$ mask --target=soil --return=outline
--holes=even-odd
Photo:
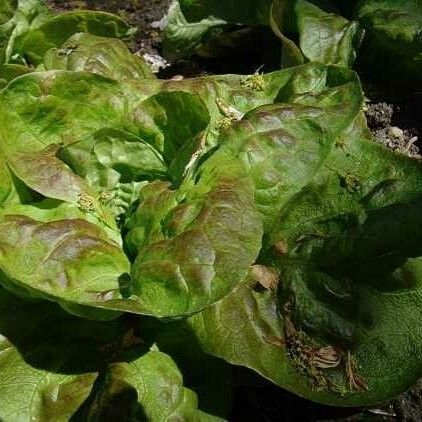
[[[419,145],[418,141],[421,134],[420,123],[416,119],[417,113],[413,110],[409,110],[411,103],[411,99],[408,103],[394,104],[383,102],[378,102],[372,103],[367,106],[366,115],[369,127],[372,131],[376,141],[397,152],[416,158],[422,158],[419,151]]]
[[[233,411],[230,417],[230,422],[343,422],[356,422],[361,421],[382,422],[420,422],[422,418],[422,379],[412,389],[395,399],[371,408],[345,408],[321,405],[301,398],[255,377],[255,387],[251,387],[252,382],[245,386],[235,388]],[[249,375],[253,379],[254,375]]]
[[[230,420],[234,422],[265,422],[286,421],[290,422],[323,421],[348,422],[366,420],[371,421],[418,422],[422,420],[422,379],[409,391],[397,398],[374,408],[366,409],[348,409],[319,405],[296,396],[261,379],[255,387],[248,385],[237,388],[234,394],[234,405]],[[373,133],[376,141],[394,150],[406,155],[421,158],[422,142],[422,93],[417,93],[405,102],[395,104],[384,102],[381,95],[373,91],[372,87],[364,91],[371,92],[372,102],[368,102],[366,113],[368,124]],[[162,38],[158,23],[164,17],[171,0],[47,0],[51,7],[59,11],[84,8],[114,12],[139,29],[130,46],[134,53],[159,57]],[[219,68],[217,64],[198,60],[180,60],[173,62],[158,75],[167,79],[178,75],[190,77],[202,74],[227,72],[240,73],[238,69]],[[243,73],[251,73],[259,67],[252,61],[246,64],[251,71]],[[255,377],[250,373],[248,377]]]

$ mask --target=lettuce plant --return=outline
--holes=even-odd
[[[134,57],[116,37],[131,32],[116,17],[90,12],[74,12],[57,16],[40,14],[13,39],[9,31],[4,66],[26,67],[19,77],[3,69],[6,86],[0,92],[0,310],[0,419],[5,421],[128,420],[224,420],[227,415],[231,365],[243,366],[297,394],[322,403],[345,406],[373,404],[404,391],[421,376],[422,256],[419,218],[422,204],[422,168],[419,161],[390,152],[372,141],[363,114],[363,94],[357,74],[346,67],[312,62],[267,74],[210,76],[176,81],[156,79],[139,57]],[[18,12],[37,2],[4,3],[0,16],[15,26]],[[61,21],[66,30],[54,29]]]
[[[254,26],[261,25],[270,27],[283,44],[282,61],[283,67],[301,64],[308,61],[352,67],[358,55],[361,66],[374,80],[378,80],[396,90],[417,90],[422,86],[421,69],[422,39],[421,35],[422,17],[422,7],[419,2],[411,0],[400,1],[388,0],[347,1],[319,0],[250,0],[246,1],[232,0],[221,2],[214,0],[175,0],[172,4],[167,19],[165,50],[169,56],[181,57],[195,54],[217,57],[222,54],[221,47],[231,48],[232,24],[241,25],[236,32],[240,34],[243,26]],[[214,39],[221,39],[217,44]]]

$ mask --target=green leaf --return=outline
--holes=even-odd
[[[152,146],[141,138],[127,132],[110,128],[105,128],[97,131],[90,136],[61,148],[58,155],[75,173],[87,180],[90,185],[107,191],[116,187],[117,183],[137,182],[154,178],[166,178],[167,168],[160,153]]]
[[[138,209],[130,222],[126,245],[133,255],[137,255],[132,270],[134,292],[144,306],[160,315],[193,313],[225,296],[244,279],[246,270],[255,260],[260,244],[260,220],[255,211],[256,206],[267,230],[273,226],[283,205],[309,182],[326,159],[339,133],[350,125],[359,111],[363,100],[359,84],[351,71],[328,69],[316,66],[303,68],[278,93],[279,98],[283,96],[305,103],[318,104],[322,106],[282,105],[263,106],[249,113],[230,130],[221,133],[220,148],[193,172],[194,184],[188,180],[178,190],[172,191],[162,184],[148,187]],[[311,94],[303,90],[304,84],[308,90],[311,83],[316,84]]]
[[[179,57],[189,55],[196,51],[201,52],[201,46],[207,43],[211,44],[204,50],[209,51],[212,44],[209,39],[215,37],[211,30],[213,24],[219,25],[223,31],[231,24],[258,25],[270,26],[283,45],[282,62],[283,67],[302,64],[305,59],[314,62],[351,67],[355,61],[357,52],[363,37],[363,32],[357,22],[350,22],[338,14],[332,12],[331,2],[323,2],[300,0],[279,0],[259,2],[255,1],[240,2],[235,0],[227,1],[223,3],[211,0],[202,1],[179,0],[171,6],[170,13],[165,32],[169,47],[166,51],[171,55]],[[300,40],[297,47],[292,36]],[[218,18],[224,19],[219,23]],[[207,55],[213,55],[213,51]]]
[[[71,416],[75,414],[79,407],[89,395],[96,374],[70,375],[49,372],[29,366],[22,358],[12,344],[0,335],[0,368],[2,375],[0,383],[0,398],[1,402],[0,415],[1,419],[9,422],[20,421],[44,421],[48,420],[63,421],[68,421]]]
[[[220,418],[226,421],[232,411],[235,382],[232,366],[222,360],[204,353],[195,339],[195,335],[185,320],[172,322],[153,319],[143,319],[141,329],[145,336],[155,343],[161,351],[171,356],[183,374],[185,385],[197,393],[199,406],[201,410]]]
[[[397,92],[404,88],[414,90],[422,85],[422,36],[421,32],[422,20],[422,5],[419,1],[405,0],[400,2],[384,0],[368,0],[359,2],[355,10],[355,15],[359,20],[366,31],[366,36],[361,57],[362,63],[368,66],[374,79],[382,81],[388,86],[396,88]]]
[[[96,366],[102,358],[101,347],[114,340],[121,324],[117,322],[105,324],[95,323],[77,319],[62,311],[55,305],[48,303],[26,303],[0,288],[0,368],[2,375],[0,382],[0,418],[5,421],[38,421],[51,420],[66,421],[76,413],[78,409],[90,394],[94,382],[97,377]]]
[[[9,165],[17,176],[33,189],[48,197],[76,202],[80,194],[95,195],[87,183],[71,171],[57,156],[60,144],[67,144],[82,139],[94,130],[93,121],[102,126],[106,120],[111,124],[116,113],[111,106],[102,108],[102,112],[92,116],[88,123],[83,124],[86,115],[96,109],[96,103],[100,102],[105,95],[99,96],[97,89],[103,86],[113,89],[113,82],[103,79],[99,79],[98,84],[89,85],[75,75],[65,78],[47,73],[45,74],[31,74],[24,78],[15,79],[3,93],[0,120],[4,123],[1,136],[3,140],[2,147]],[[92,99],[91,103],[80,104],[79,108],[74,107],[79,97]],[[14,133],[15,141],[7,134]],[[75,125],[79,120],[80,124],[75,132]],[[99,78],[92,74],[92,78]],[[48,96],[46,90],[50,91]]]
[[[95,192],[114,188],[119,183],[137,182],[155,177],[164,177],[167,172],[164,163],[169,164],[189,140],[207,128],[209,118],[207,109],[199,96],[188,93],[195,89],[195,85],[184,87],[187,92],[166,92],[153,96],[164,83],[150,79],[150,85],[138,85],[134,82],[123,84],[92,74],[84,73],[46,72],[29,75],[25,78],[15,80],[2,94],[1,112],[3,148],[10,166],[15,174],[33,189],[47,197],[76,202],[82,193],[95,197]],[[192,114],[187,125],[178,125],[181,115],[185,116],[188,111]],[[185,166],[190,159],[189,149],[185,153]],[[202,89],[206,96],[208,88],[204,82]],[[183,162],[178,164],[183,170]]]
[[[275,35],[281,40],[283,45],[281,62],[282,68],[304,64],[305,59],[300,49],[293,40],[288,37],[285,33],[285,21],[289,22],[289,18],[287,5],[291,5],[289,1],[275,0],[272,5],[270,11],[270,26]]]
[[[353,72],[335,67],[326,68],[318,66],[304,66],[295,69],[294,75],[280,90],[276,101],[285,103],[258,107],[245,115],[238,124],[234,124],[230,130],[221,135],[224,140],[221,147],[213,157],[223,165],[229,166],[234,157],[241,161],[254,182],[255,204],[263,219],[266,231],[270,231],[281,209],[295,193],[300,191],[312,178],[325,161],[334,144],[345,129],[353,122],[363,103],[363,98],[358,80]]]
[[[278,282],[277,290],[265,290],[256,279],[248,279],[228,296],[190,319],[189,323],[204,351],[236,364],[251,368],[278,384],[298,394],[323,403],[349,406],[375,403],[392,397],[409,387],[422,375],[422,368],[418,357],[422,350],[422,331],[420,327],[422,293],[421,252],[422,233],[417,229],[422,203],[421,181],[422,169],[419,162],[390,152],[368,140],[356,138],[356,128],[332,144],[331,150],[306,184],[281,205],[275,226],[269,226],[258,261],[274,273]],[[264,132],[260,143],[275,138]],[[318,122],[318,113],[308,117]],[[276,147],[282,151],[285,146],[280,142]],[[280,173],[288,176],[288,169]]]
[[[90,222],[85,219],[83,212],[67,203],[56,209],[53,204],[36,206],[18,206],[5,210],[0,221],[0,242],[3,252],[0,261],[3,276],[2,285],[21,296],[32,298],[42,298],[58,302],[62,307],[72,313],[94,319],[107,319],[119,316],[114,311],[129,311],[137,313],[171,316],[194,312],[229,292],[242,277],[246,268],[252,263],[259,249],[260,225],[251,206],[251,192],[234,185],[230,193],[229,178],[223,185],[221,181],[212,192],[205,189],[203,202],[192,194],[191,201],[198,211],[197,228],[193,227],[184,234],[184,222],[179,222],[176,214],[169,216],[168,227],[173,229],[168,245],[168,252],[153,242],[132,267],[133,281],[129,287],[133,296],[126,300],[120,288],[121,278],[130,271],[126,258],[118,244],[110,240],[94,215]],[[192,292],[172,296],[175,287],[160,286],[160,277],[170,273],[179,261],[182,266],[182,278],[186,273],[187,281],[192,284]],[[222,236],[229,224],[233,224],[238,218],[236,213],[242,213],[242,222],[245,233],[236,233],[231,226],[231,234]],[[207,261],[202,269],[201,253],[206,260],[210,256],[215,269],[207,268]],[[148,296],[154,290],[163,295],[164,302]],[[184,250],[184,241],[192,241],[192,248]],[[225,271],[230,271],[231,278],[228,283],[224,278]],[[171,243],[176,243],[176,255],[171,253]],[[199,282],[209,283],[208,287],[194,286]],[[190,205],[188,200],[186,206],[182,204],[177,211],[182,212],[185,207]],[[159,255],[169,262],[160,263]],[[218,251],[224,245],[224,255]],[[231,264],[235,255],[237,259],[236,264]],[[232,242],[225,246],[223,240]]]
[[[132,420],[169,421],[176,419],[198,421],[205,420],[197,409],[197,398],[194,392],[183,387],[183,378],[177,367],[169,356],[157,350],[153,350],[127,363],[110,364],[100,380],[91,403],[80,417],[84,420]],[[218,420],[211,417],[209,420]]]
[[[320,127],[314,124],[311,119],[318,114],[318,110],[312,107],[288,105],[275,105],[260,107],[246,115],[240,124],[234,126],[232,130],[225,135],[230,140],[216,153],[215,158],[227,165],[233,157],[238,157],[243,163],[254,182],[255,202],[258,210],[262,216],[266,229],[270,230],[281,208],[287,202],[294,192],[300,191],[313,177],[315,172],[325,160],[332,146],[333,139],[325,134]]]
[[[4,65],[0,65],[0,89],[7,85],[7,84],[15,78],[28,73],[31,71],[25,66],[16,64],[6,64]]]
[[[409,290],[395,293],[384,293],[362,286],[353,289],[349,298],[340,299],[345,290],[345,285],[316,272],[305,276],[297,267],[282,273],[279,280],[286,285],[278,288],[292,294],[301,313],[294,322],[301,335],[302,346],[306,346],[311,350],[317,350],[321,347],[335,345],[338,337],[322,337],[330,322],[346,329],[353,327],[353,342],[349,346],[353,357],[358,363],[357,375],[363,377],[369,391],[350,391],[349,380],[343,375],[348,353],[342,354],[342,362],[338,368],[321,370],[323,376],[339,384],[330,392],[312,377],[312,367],[302,361],[292,360],[291,345],[287,346],[286,331],[282,314],[282,303],[278,302],[274,292],[254,288],[254,283],[243,283],[237,290],[215,305],[189,319],[189,324],[205,352],[222,358],[233,364],[247,366],[280,386],[308,399],[332,405],[351,406],[371,404],[393,397],[413,385],[422,374],[422,368],[416,356],[421,353],[422,335],[418,322],[420,318],[421,292],[420,283]],[[396,283],[403,275],[408,281],[420,279],[420,260],[406,264],[397,274]],[[310,323],[318,334],[319,342],[303,334],[309,327]],[[331,298],[322,304],[317,298],[330,295],[331,290]],[[405,315],[405,321],[397,318],[398,314]],[[332,308],[337,300],[336,313]],[[349,316],[341,319],[346,311]],[[334,293],[338,298],[335,302]]]
[[[208,110],[200,95],[193,95],[189,93],[173,91],[174,92],[164,92],[153,95],[139,105],[138,123],[142,125],[140,129],[142,136],[150,142],[162,155],[167,164],[171,163],[174,159],[178,158],[180,152],[192,138],[202,135],[207,128],[210,121],[210,118]],[[195,151],[188,151],[186,164]]]
[[[302,0],[297,0],[294,7],[295,19],[299,36],[300,44],[300,48],[306,58],[311,61],[327,64],[333,64],[341,66],[350,67],[353,65],[356,58],[356,52],[362,41],[364,33],[357,22],[350,22],[341,16],[331,13],[327,13],[310,2]]]
[[[195,2],[174,0],[171,4],[165,21],[163,53],[168,58],[181,58],[196,55],[203,57],[233,60],[237,57],[241,62],[244,58],[242,52],[246,50],[253,55],[262,55],[262,45],[267,44],[269,49],[273,48],[278,53],[277,43],[272,43],[272,32],[260,25],[269,22],[269,10],[272,0],[262,2],[250,1],[240,3],[235,1],[224,2],[208,1]]]
[[[171,5],[166,18],[164,49],[165,56],[170,57],[186,57],[192,55],[203,42],[211,28],[224,26],[227,23],[224,20],[211,16],[198,22],[189,23],[183,14],[178,1],[174,1]]]
[[[242,24],[252,26],[261,25],[270,26],[283,45],[281,67],[293,66],[303,63],[304,59],[314,62],[350,67],[354,64],[359,49],[364,39],[359,59],[359,65],[368,72],[371,79],[381,81],[395,93],[402,94],[422,84],[421,76],[421,43],[422,7],[419,2],[411,0],[399,2],[388,0],[343,1],[317,0],[279,0],[260,2],[252,0],[245,2],[233,0],[222,3],[214,0],[197,1],[180,0],[173,3],[165,31],[168,43],[167,54],[180,57],[196,53],[210,57],[217,57],[222,44],[215,40],[230,38],[230,25]],[[213,30],[211,26],[221,20],[220,24]],[[246,39],[247,30],[242,27]],[[240,30],[236,37],[242,36]],[[385,70],[380,73],[380,66]],[[223,44],[231,44],[225,40]]]
[[[55,305],[46,302],[38,303],[24,302],[0,289],[0,332],[8,337],[10,341],[0,335],[0,366],[3,376],[0,381],[0,417],[6,421],[83,420],[110,420],[117,415],[119,420],[142,420],[146,419],[159,422],[177,417],[192,421],[219,420],[198,410],[196,394],[183,386],[183,378],[176,365],[169,356],[146,344],[142,345],[143,341],[135,331],[139,320],[120,319],[106,323],[89,321],[72,316],[62,311]]]
[[[160,161],[160,155],[169,167],[169,175],[178,182],[195,151],[202,153],[215,144],[219,134],[221,121],[233,108],[240,115],[259,105],[273,102],[280,90],[291,78],[292,72],[284,71],[265,76],[265,90],[242,89],[243,77],[235,76],[204,78],[182,81],[117,82],[92,74],[57,72],[35,73],[15,80],[1,93],[0,135],[2,139],[2,148],[14,173],[31,188],[47,197],[76,202],[81,193],[96,197],[95,191],[114,187],[116,183],[128,183],[142,180],[142,174],[155,177],[164,170]],[[109,155],[113,149],[106,151],[108,146],[117,146],[126,158],[117,160]],[[138,161],[130,158],[134,149],[147,155]],[[187,115],[191,116],[185,125],[178,125],[180,119]],[[307,77],[307,72],[304,68],[295,78]],[[202,141],[201,134],[205,130],[208,135]],[[99,151],[94,145],[107,147]],[[138,168],[143,163],[148,165],[143,169]]]
[[[13,177],[7,165],[4,155],[0,152],[0,206],[3,207],[15,203],[19,203],[19,198],[18,193],[14,182]]]
[[[30,75],[16,80],[3,92],[1,129],[7,160],[14,173],[30,187],[48,197],[69,201],[93,217],[92,222],[107,231],[107,237],[114,239],[112,222],[106,208],[101,206],[101,191],[108,191],[117,198],[116,204],[110,206],[116,214],[126,211],[136,200],[142,181],[170,177],[179,187],[172,191],[165,183],[158,189],[152,184],[140,205],[131,222],[125,246],[136,259],[131,271],[133,279],[129,287],[130,299],[118,295],[118,278],[127,268],[110,278],[95,301],[84,293],[71,298],[67,292],[54,291],[54,298],[68,306],[78,304],[113,310],[171,316],[195,312],[227,295],[243,278],[259,252],[261,231],[260,217],[255,213],[254,189],[261,190],[257,202],[262,208],[287,186],[276,182],[276,190],[260,184],[266,170],[260,163],[264,155],[273,153],[271,144],[259,154],[255,150],[253,133],[280,131],[289,136],[309,136],[317,139],[303,150],[304,181],[299,179],[297,189],[306,181],[306,162],[311,154],[324,154],[335,136],[348,125],[361,104],[362,96],[356,76],[350,71],[310,64],[293,70],[277,72],[262,77],[263,90],[254,88],[252,77],[227,76],[176,82],[148,80],[148,84],[112,81],[93,74],[50,72]],[[282,108],[274,105],[250,123],[248,115],[234,132],[222,131],[218,141],[223,147],[212,157],[205,161],[200,158],[207,150],[206,142],[219,136],[215,129],[222,116],[235,112],[238,117],[261,104],[268,104],[278,98],[283,101],[307,105]],[[288,166],[283,160],[285,153],[281,151],[273,163],[284,171]],[[327,135],[307,120],[315,117],[327,130]],[[281,115],[267,128],[267,116]],[[42,295],[51,295],[35,282],[31,287],[41,290]],[[275,218],[276,211],[270,209],[266,224]],[[252,179],[245,176],[250,164],[257,168],[251,172]],[[328,109],[337,115],[335,121],[326,113]],[[178,124],[186,115],[190,116],[184,125]],[[88,310],[72,308],[72,312],[83,313]],[[96,310],[90,310],[89,317],[94,319]],[[186,241],[197,247],[186,248]],[[166,87],[164,92],[155,94],[161,87]],[[117,293],[110,299],[108,290]],[[245,157],[236,162],[232,156]],[[291,180],[298,171],[292,169]],[[249,124],[258,126],[249,131]],[[234,139],[227,143],[226,135]],[[172,198],[166,207],[167,197]],[[33,216],[39,225],[39,217]]]
[[[54,203],[35,206],[17,206],[3,211],[0,224],[0,244],[4,247],[0,262],[3,276],[2,284],[17,294],[32,298],[43,298],[56,301],[72,312],[79,312],[71,308],[72,304],[89,304],[122,297],[119,290],[119,277],[129,271],[129,264],[119,245],[108,238],[101,225],[85,220],[83,212],[68,204],[56,207]],[[108,318],[109,313],[98,311],[98,315],[92,315],[96,319]],[[109,316],[115,317],[116,313]]]
[[[58,48],[63,45],[68,38],[77,33],[84,32],[104,37],[117,38],[128,38],[133,34],[133,30],[122,20],[117,16],[105,12],[89,11],[72,11],[31,22],[30,26],[21,31],[14,41],[13,52],[33,64],[37,64],[41,63],[46,52],[52,48]]]
[[[239,166],[234,161],[231,168],[221,166],[221,162],[211,159],[202,166],[195,185],[180,188],[185,195],[174,198],[163,220],[160,211],[171,193],[167,188],[152,194],[153,200],[141,203],[131,225],[137,232],[138,255],[132,268],[133,288],[141,303],[156,314],[179,315],[193,313],[218,300],[226,295],[244,278],[246,269],[252,264],[259,250],[262,231],[260,221],[254,208],[252,184]]]
[[[51,14],[43,0],[3,0],[0,5],[0,64],[7,63],[14,58],[14,47],[15,39],[28,29],[33,24],[40,23]]]
[[[229,22],[235,22],[249,25],[264,24],[268,23],[268,12],[273,0],[246,0],[239,3],[239,0],[229,0],[222,2],[215,0],[179,0],[182,12],[186,17],[189,22],[191,22],[206,18],[209,16],[216,16]]]
[[[154,75],[148,65],[141,57],[131,54],[127,47],[121,40],[93,35],[88,33],[78,33],[73,35],[60,47],[49,50],[44,57],[43,63],[46,70],[54,70],[85,71],[94,73],[117,80],[132,79],[153,78]]]
[[[4,63],[6,57],[6,53],[9,37],[13,29],[13,19],[17,6],[17,0],[4,0],[0,5],[0,64]]]

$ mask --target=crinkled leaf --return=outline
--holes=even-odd
[[[126,38],[133,34],[133,30],[119,17],[110,13],[93,11],[72,11],[53,16],[46,17],[32,21],[29,26],[20,31],[19,35],[14,38],[13,52],[31,63],[36,64],[42,63],[43,58],[45,53],[52,48],[58,48],[71,36],[77,33],[84,32],[104,37],[117,38]]]
[[[1,95],[0,135],[3,149],[9,165],[17,176],[33,189],[46,196],[76,202],[80,193],[96,196],[82,177],[91,182],[97,191],[110,186],[111,181],[122,183],[138,181],[139,167],[134,157],[133,168],[128,153],[134,148],[147,154],[141,161],[148,161],[147,156],[151,156],[152,175],[160,171],[159,154],[170,167],[169,173],[178,181],[192,155],[198,148],[204,151],[215,143],[219,133],[220,122],[233,108],[240,116],[257,106],[270,103],[281,93],[291,102],[311,101],[307,98],[303,99],[306,90],[310,95],[325,89],[328,76],[327,68],[312,66],[289,71],[276,72],[265,77],[263,91],[250,88],[242,89],[244,77],[233,76],[206,78],[183,81],[155,81],[118,83],[93,74],[52,72],[32,74],[15,80]],[[102,139],[100,145],[119,145],[118,150],[123,151],[126,159],[109,157],[114,150],[101,151],[107,155],[102,160],[93,146],[98,144],[98,139]],[[58,158],[68,156],[71,169],[78,162],[78,171],[74,172]],[[203,145],[197,137],[205,129],[208,133]],[[187,125],[178,125],[179,121],[187,115],[191,116]],[[148,147],[143,140],[156,149],[158,154]],[[81,148],[85,151],[82,156],[78,152]],[[346,75],[342,78],[346,81],[351,79]],[[136,177],[130,180],[130,173]],[[143,172],[148,173],[148,165]]]
[[[144,180],[166,177],[167,169],[161,154],[143,139],[127,132],[114,129],[104,128],[99,130],[92,135],[62,148],[59,152],[59,157],[70,166],[73,171],[85,179],[91,185],[106,190],[110,190],[116,187],[118,183],[138,182]]]
[[[126,85],[92,74],[76,73],[45,73],[35,74],[16,80],[2,94],[0,118],[3,124],[0,135],[8,163],[18,177],[33,189],[48,197],[76,202],[81,192],[96,197],[92,188],[97,191],[113,187],[118,183],[135,182],[163,175],[165,171],[163,160],[169,163],[186,141],[208,126],[208,113],[200,98],[188,93],[167,92],[153,96],[164,82],[151,80],[149,87],[138,86],[133,82]],[[189,109],[193,116],[188,125],[178,125],[181,112],[185,116]]]
[[[131,298],[108,297],[108,289],[119,289],[117,284],[103,289],[97,301],[78,298],[71,299],[75,303],[116,310],[171,316],[195,312],[228,294],[243,278],[259,252],[261,221],[255,211],[255,202],[265,206],[284,187],[274,179],[278,165],[284,171],[291,166],[284,159],[289,150],[288,141],[275,160],[273,173],[265,186],[259,186],[269,171],[260,164],[266,154],[274,155],[272,142],[259,154],[254,145],[256,137],[262,136],[309,137],[313,139],[302,151],[299,141],[290,154],[303,154],[304,165],[310,156],[321,155],[321,160],[334,136],[348,125],[351,117],[360,106],[362,97],[359,84],[352,72],[311,64],[292,70],[277,72],[262,77],[263,91],[246,86],[250,79],[234,76],[176,82],[165,82],[149,80],[148,84],[116,82],[93,75],[77,73],[42,73],[21,78],[13,82],[3,94],[4,127],[1,133],[9,165],[25,183],[46,196],[76,202],[83,208],[82,199],[92,198],[93,215],[106,226],[110,225],[90,186],[97,190],[117,189],[117,197],[126,185],[129,198],[120,203],[126,211],[133,200],[131,183],[166,177],[164,163],[169,166],[168,176],[179,183],[184,175],[187,181],[173,191],[164,185],[164,191],[151,189],[153,201],[143,201],[131,224],[126,247],[136,259],[132,269]],[[222,131],[219,141],[224,147],[195,170],[202,151],[206,151],[202,134],[210,138],[219,136],[210,129],[224,116],[234,113],[239,117],[256,106],[275,100],[305,104],[291,107],[273,106],[246,117],[242,123],[233,129],[236,135]],[[186,126],[178,124],[188,112],[191,117]],[[255,188],[262,189],[257,201],[252,202]],[[313,117],[328,132],[326,133],[310,121]],[[337,116],[335,126],[333,121],[325,111],[330,111]],[[172,197],[169,208],[163,206],[166,196]],[[244,175],[252,164],[251,179]],[[268,219],[274,219],[275,211],[270,209]],[[15,142],[7,133],[13,133],[20,142]],[[161,87],[166,88],[163,93],[152,95]],[[40,170],[34,174],[33,169],[37,162]],[[305,182],[308,170],[303,166]],[[301,178],[296,189],[305,183]],[[236,162],[232,156],[244,157]],[[61,298],[70,301],[66,294]]]
[[[255,212],[255,205],[262,216],[267,229],[273,226],[279,212],[293,194],[301,190],[311,179],[324,162],[338,134],[352,123],[361,106],[363,100],[359,85],[351,72],[316,68],[307,68],[302,77],[288,82],[278,95],[297,99],[295,90],[303,89],[302,83],[306,80],[319,84],[320,94],[318,99],[321,106],[283,105],[264,106],[248,113],[231,131],[221,132],[221,148],[194,171],[195,184],[184,183],[178,191],[171,192],[165,185],[150,187],[129,225],[130,230],[126,242],[132,253],[138,253],[132,271],[134,293],[146,307],[161,315],[168,311],[175,314],[191,313],[227,295],[245,276],[245,270],[255,259],[260,243],[260,220]],[[305,91],[299,97],[301,102],[314,104],[318,88],[314,88],[312,95]],[[332,124],[335,114],[337,125]],[[343,77],[346,83],[341,84]]]
[[[223,165],[230,166],[234,156],[241,161],[254,182],[256,207],[262,216],[267,232],[271,228],[281,209],[286,204],[293,194],[300,191],[314,176],[316,171],[321,167],[337,139],[343,136],[342,132],[353,122],[362,105],[363,99],[359,83],[353,73],[345,69],[314,67],[303,66],[303,73],[297,72],[279,92],[277,100],[287,104],[277,104],[259,107],[246,114],[240,122],[221,135],[222,145],[213,158]],[[310,85],[312,90],[308,92]]]
[[[20,206],[3,210],[0,226],[0,242],[3,252],[0,259],[3,277],[2,284],[17,294],[34,298],[44,298],[58,302],[71,311],[72,304],[87,304],[121,297],[118,278],[129,271],[129,264],[120,246],[108,238],[106,233],[100,225],[87,221],[77,208],[67,205],[49,208],[46,204],[38,206]],[[98,311],[98,318],[107,317],[107,312]]]
[[[229,132],[225,135],[229,140],[216,154],[220,162],[228,166],[233,157],[238,157],[244,164],[253,178],[255,191],[255,202],[267,228],[272,226],[281,208],[295,192],[300,191],[312,178],[315,172],[325,160],[330,150],[333,140],[317,125],[313,123],[312,118],[318,115],[319,111],[315,108],[303,106],[284,105],[274,105],[261,107],[246,115],[244,119]]]
[[[166,199],[171,193],[166,189],[156,194],[154,199],[140,205],[131,226],[137,233],[138,255],[132,268],[133,292],[145,307],[153,310],[155,314],[181,315],[195,312],[218,300],[230,292],[245,277],[245,271],[254,261],[259,250],[262,231],[260,220],[254,208],[252,183],[234,161],[231,168],[221,167],[218,160],[210,160],[203,167],[197,183],[193,186],[188,186],[184,197],[174,198],[163,220],[159,220],[161,212],[154,207],[161,208]],[[150,218],[149,226],[144,224]]]
[[[78,33],[73,35],[61,46],[50,50],[45,54],[43,63],[46,70],[86,71],[102,75],[116,80],[150,78],[154,77],[153,73],[146,62],[140,57],[132,54],[121,40],[93,35],[88,33]]]
[[[112,242],[98,224],[94,224],[77,215],[83,212],[66,205],[60,210],[26,205],[5,210],[0,225],[0,244],[3,251],[0,262],[3,275],[2,284],[17,294],[26,297],[50,299],[57,302],[69,312],[95,319],[108,319],[116,316],[112,311],[121,311],[170,316],[194,312],[225,295],[244,277],[245,271],[255,258],[259,250],[261,233],[260,224],[252,204],[250,184],[242,186],[235,180],[219,178],[213,185],[201,184],[199,190],[205,191],[197,198],[194,193],[169,216],[166,231],[171,239],[165,242],[151,242],[136,261],[132,269],[133,282],[129,285],[130,299],[120,288],[120,281],[130,270],[126,258],[118,244]],[[193,208],[195,212],[187,217],[198,217],[187,231],[185,226],[190,223],[186,218],[179,221],[179,215]],[[177,291],[180,280],[187,286],[187,290]]]
[[[97,129],[111,125],[120,117],[111,104],[107,107],[102,107],[100,113],[98,105],[104,103],[104,95],[98,95],[101,88],[114,92],[117,87],[114,82],[92,75],[92,78],[98,78],[98,83],[89,85],[86,78],[63,74],[59,77],[55,74],[32,74],[14,81],[3,93],[1,104],[2,112],[0,117],[3,129],[0,135],[2,144],[8,163],[18,177],[33,189],[48,197],[76,202],[80,193],[85,193],[95,196],[85,181],[70,170],[57,156],[60,146],[82,140]],[[87,102],[78,102],[79,97]],[[9,136],[14,133],[14,140]]]

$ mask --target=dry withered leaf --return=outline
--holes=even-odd
[[[315,364],[318,368],[325,369],[337,367],[341,362],[341,356],[336,349],[332,346],[328,346],[318,349],[314,352],[313,357]]]
[[[130,330],[125,333],[122,339],[122,341],[121,348],[124,350],[136,345],[145,344],[144,340],[138,336],[135,335],[135,331],[133,327]]]
[[[278,240],[274,245],[274,247],[278,255],[283,256],[287,254],[288,252],[288,245],[287,241],[283,240]]]
[[[261,265],[252,265],[251,269],[251,273],[253,280],[257,282],[262,286],[267,289],[272,289],[276,288],[279,280],[279,277],[276,271],[270,267],[265,266]]]
[[[297,331],[293,324],[291,320],[288,316],[285,316],[284,319],[284,328],[285,334],[288,339],[296,336],[297,335]]]
[[[285,344],[284,340],[282,337],[272,336],[266,336],[263,338],[265,342],[281,348],[284,348]]]
[[[347,353],[347,359],[345,367],[346,371],[346,375],[349,382],[349,386],[351,391],[368,391],[368,387],[364,379],[359,375],[357,373],[356,363],[354,361],[351,355],[350,350]]]

